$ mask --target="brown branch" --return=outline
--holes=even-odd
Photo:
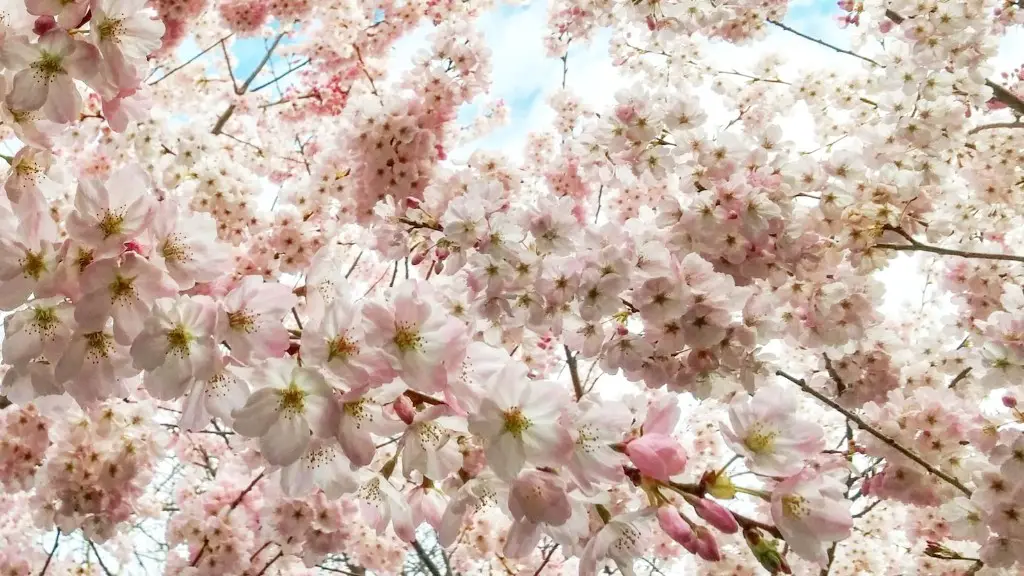
[[[280,32],[275,38],[263,57],[249,76],[241,86],[235,86],[234,90],[236,95],[243,95],[249,88],[252,83],[267,63],[271,58],[275,49],[286,34],[286,32]],[[224,126],[232,115],[236,108],[236,104],[230,104],[220,116],[211,130],[212,134],[217,135],[221,134]],[[232,78],[234,82],[233,73]]]
[[[61,533],[60,529],[58,529],[53,545],[50,551],[47,556],[46,560],[38,576],[44,576],[46,573],[50,565],[58,546],[60,539]]]
[[[781,370],[776,370],[776,375],[780,376],[795,384],[804,391],[838,412],[867,432],[898,452],[920,465],[933,474],[956,488],[969,497],[972,495],[972,491],[955,478],[932,465],[918,455],[876,429],[861,418],[809,386],[803,379],[799,379]]]
[[[107,567],[103,561],[99,551],[92,540],[86,540],[88,544],[91,549],[96,556],[99,565],[103,571],[107,576],[113,576],[113,574]]]
[[[958,383],[964,379],[969,375],[972,370],[972,367],[966,367],[960,372],[956,375],[950,383],[949,388],[952,389],[956,387]]]
[[[273,564],[278,560],[284,556],[283,552],[280,552],[270,560],[255,576],[263,576],[272,564]]]
[[[978,252],[957,250],[924,244],[918,241],[902,229],[886,225],[883,230],[894,232],[907,240],[910,244],[898,244],[880,243],[873,246],[875,248],[887,249],[897,251],[921,251],[944,255],[959,256],[959,257],[1009,261],[1024,262],[1024,256],[1009,254],[1002,254]]]
[[[568,346],[564,346],[566,357],[566,361],[569,369],[575,395],[578,402],[583,397],[584,393],[578,371],[577,360]]]
[[[417,539],[412,539],[412,544],[416,553],[423,564],[432,576],[441,576],[439,569],[434,563]]]
[[[1001,85],[987,79],[984,84],[993,90],[993,99],[1002,103],[1012,109],[1019,115],[1024,115],[1024,101]],[[897,24],[903,23],[906,18],[890,9],[885,9],[885,16],[890,20]]]
[[[883,65],[872,59],[842,48],[833,45],[822,40],[808,35],[798,31],[778,21],[771,19],[766,20],[771,24],[796,35],[820,45],[831,49],[837,52],[858,58],[876,67],[884,67]]]
[[[311,63],[311,59],[307,59],[302,62],[289,68],[289,69],[279,75],[276,76],[271,80],[252,89],[251,92],[256,92],[276,83],[291,73],[300,69]]]
[[[1024,128],[1024,122],[1018,121],[1012,122],[1002,122],[980,125],[968,131],[969,135],[975,134],[982,131],[991,129],[1014,128]]]
[[[541,563],[535,571],[533,576],[538,576],[550,561],[553,555],[558,549],[559,545],[556,543],[549,549],[547,553],[543,558]]]
[[[153,86],[165,80],[169,77],[187,66],[207,53],[218,45],[223,45],[223,42],[231,37],[235,33],[230,33],[194,56],[182,64],[169,71],[164,75],[149,84],[149,86]]]
[[[261,473],[254,478],[246,488],[244,488],[235,500],[230,505],[228,509],[228,516],[242,502],[246,495],[248,495],[258,482],[264,477],[265,471],[261,471]],[[204,538],[204,541],[199,551],[195,557],[190,563],[190,566],[195,567],[209,546],[209,542],[208,538]]]

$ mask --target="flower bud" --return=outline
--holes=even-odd
[[[1010,408],[1015,408],[1017,404],[1017,399],[1011,394],[1005,394],[1002,398],[1002,403],[1005,407]]]
[[[697,526],[694,530],[697,537],[698,544],[696,554],[703,559],[712,562],[716,562],[722,560],[722,554],[713,533],[705,527],[701,526]]]
[[[691,528],[681,515],[678,510],[670,506],[660,506],[657,511],[656,514],[660,528],[671,538],[692,553],[696,553],[697,547],[697,540]]]
[[[402,394],[394,401],[393,405],[395,412],[406,425],[411,425],[414,419],[416,412],[411,400],[406,395]]]
[[[57,27],[57,24],[53,16],[39,16],[35,21],[33,27],[33,32],[36,34],[41,36]]]
[[[675,438],[662,434],[646,434],[629,442],[625,447],[625,453],[632,461],[635,466],[646,476],[663,481],[668,481],[671,477],[684,471],[687,460],[685,451]]]
[[[739,530],[739,526],[735,518],[731,512],[715,502],[705,499],[699,499],[694,506],[696,513],[710,525],[722,532],[726,534],[731,534],[735,533]]]

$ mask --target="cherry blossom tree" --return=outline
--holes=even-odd
[[[1011,61],[1024,18],[1021,0],[840,0],[827,30],[799,27],[786,0],[549,1],[545,26],[514,30],[515,37],[539,39],[561,75],[545,88],[543,118],[514,150],[485,144],[515,119],[494,86],[526,80],[502,69],[480,22],[504,6],[485,1],[135,0],[3,0],[0,22],[0,115],[8,168],[0,203],[0,309],[3,315],[0,427],[0,575],[351,575],[836,574],[998,575],[1024,571],[1024,386],[1024,63]],[[606,50],[614,81],[573,60],[581,50]],[[394,53],[414,41],[411,66],[395,65]]]

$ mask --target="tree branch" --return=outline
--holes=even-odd
[[[778,21],[771,19],[766,20],[771,24],[798,36],[840,53],[855,57],[869,63],[874,66],[884,68],[883,65],[872,59],[848,50],[840,48],[817,38],[808,35],[798,31]]]
[[[441,576],[440,572],[435,564],[430,558],[426,551],[418,541],[417,539],[413,539],[412,544],[418,556],[425,567],[431,574],[431,576]]]
[[[272,56],[274,51],[286,34],[286,32],[281,32],[276,37],[262,58],[253,71],[241,86],[235,86],[235,94],[240,96],[244,94]],[[211,130],[212,134],[217,135],[221,134],[224,126],[230,118],[236,108],[236,104],[230,104],[220,116]]]
[[[546,566],[549,562],[553,555],[557,550],[559,546],[556,542],[548,551],[544,557],[541,563],[535,571],[533,576],[538,576],[541,572]]]
[[[101,556],[93,541],[87,539],[88,544],[96,556],[98,563],[103,571],[107,576],[114,576],[112,572],[108,568],[103,561]]]
[[[266,471],[264,470],[252,480],[248,486],[246,486],[231,504],[228,509],[228,515],[242,502],[246,495],[248,495],[258,482],[263,478]],[[189,563],[193,567],[197,566],[199,561],[209,546],[209,542],[208,538],[204,538],[203,544],[193,560]]]
[[[150,83],[149,86],[153,86],[165,80],[169,77],[187,66],[207,53],[218,45],[223,45],[223,42],[235,34],[233,32],[219,40],[194,56],[182,64],[169,71],[164,75]]]
[[[776,370],[776,375],[780,376],[795,384],[803,390],[843,415],[849,420],[855,423],[863,430],[867,432],[898,452],[920,465],[933,474],[970,497],[973,492],[958,480],[929,463],[918,455],[882,433],[851,412],[806,384],[803,379],[799,379],[781,370]]]
[[[44,576],[46,573],[50,565],[58,546],[60,539],[61,533],[60,529],[58,529],[53,545],[40,572],[38,576]]]
[[[569,369],[575,395],[578,402],[583,397],[584,393],[578,371],[577,360],[568,346],[564,346],[566,357],[566,361]]]
[[[1024,115],[1024,100],[1022,100],[1004,87],[990,80],[986,80],[984,84],[993,90],[993,99],[1002,103],[1012,109],[1019,115]],[[890,9],[885,9],[885,16],[890,20],[897,24],[902,24],[906,18]]]
[[[986,124],[975,127],[968,131],[969,135],[975,134],[982,131],[991,129],[1014,128],[1024,128],[1024,122],[1018,121],[1014,121],[1012,122],[1003,122]]]
[[[873,248],[887,249],[897,251],[918,251],[969,258],[1024,262],[1024,256],[957,250],[924,244],[918,241],[902,229],[886,225],[883,229],[898,234],[907,240],[910,244],[897,244],[881,243],[875,244]]]

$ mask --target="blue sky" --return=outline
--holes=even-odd
[[[454,160],[464,159],[471,150],[480,148],[503,151],[519,158],[528,133],[547,125],[554,116],[544,100],[561,84],[561,61],[547,57],[543,44],[543,35],[547,21],[547,2],[535,1],[526,5],[501,5],[480,17],[478,26],[492,50],[493,85],[489,94],[460,110],[459,121],[467,124],[491,101],[503,98],[509,111],[510,122],[482,139],[451,153]],[[590,107],[601,107],[613,102],[615,90],[626,87],[611,64],[608,54],[609,31],[600,31],[590,42],[571,45],[569,52],[568,87]],[[752,65],[759,55],[769,51],[778,53],[802,67],[808,66],[822,68],[857,64],[844,56],[770,26],[768,37],[756,50],[719,43],[708,51],[707,57],[739,70]],[[841,13],[834,0],[792,0],[785,22],[793,28],[849,49],[853,32],[839,29],[832,18]],[[388,68],[394,78],[410,67],[413,54],[424,45],[432,27],[425,24],[404,37],[393,47]],[[235,75],[240,81],[250,73],[264,54],[268,40],[261,38],[236,39],[231,50],[235,61]],[[1004,42],[1003,54],[1013,54],[1023,44],[1019,35]],[[270,63],[279,72],[287,68],[287,58],[277,55]],[[200,49],[191,41],[182,47],[182,56],[189,57]]]
[[[503,99],[509,111],[510,122],[485,138],[472,144],[472,148],[503,149],[515,155],[520,151],[529,132],[544,125],[554,116],[545,103],[545,98],[561,85],[561,61],[546,56],[542,36],[547,20],[547,3],[535,1],[527,5],[501,5],[480,17],[478,25],[492,50],[493,86],[489,95],[465,106],[458,117],[466,125],[491,100]],[[614,91],[611,87],[621,86],[608,56],[609,31],[599,31],[589,43],[570,46],[568,87],[594,107],[613,102]],[[811,35],[825,36],[845,44],[845,36],[830,22],[830,17],[839,13],[833,0],[793,0],[786,22]],[[233,40],[231,51],[235,75],[239,82],[250,74],[264,54],[269,40],[262,38],[242,38]],[[431,28],[425,25],[400,40],[393,49],[389,68],[395,73],[410,67],[412,55],[424,44]],[[180,49],[181,56],[186,59],[202,49],[190,39]],[[286,56],[276,55],[269,64],[279,73],[289,65]]]

